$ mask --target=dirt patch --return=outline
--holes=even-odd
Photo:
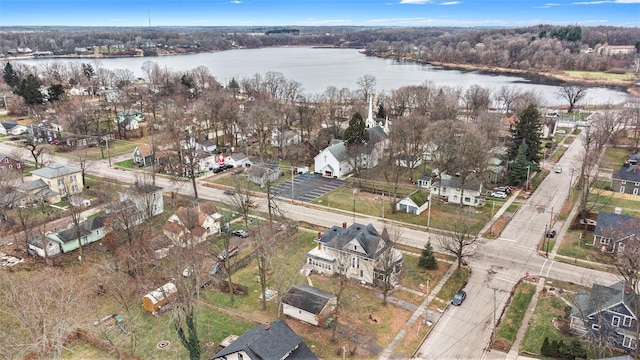
[[[491,226],[485,236],[492,237],[498,237],[503,229],[504,229],[511,219],[511,216],[505,215],[501,215]]]
[[[507,352],[510,350],[511,344],[510,342],[504,339],[496,339],[493,343],[491,348],[498,351]]]

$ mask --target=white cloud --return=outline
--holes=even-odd
[[[109,20],[111,21],[118,22],[122,20],[123,19],[117,18],[113,18]]]
[[[401,4],[426,4],[431,2],[431,0],[401,0],[400,3]]]
[[[617,3],[630,4],[636,3],[640,3],[640,0],[616,0],[613,2]]]
[[[457,5],[462,3],[459,1],[448,1],[450,2],[445,2],[438,4],[443,6],[452,5]]]
[[[610,1],[585,1],[583,2],[574,2],[571,4],[576,5],[594,5],[599,4],[612,2]]]
[[[243,2],[240,0],[231,0],[230,3],[235,4],[240,4]]]
[[[548,3],[546,4],[541,6],[533,7],[536,8],[549,8],[557,6],[560,6],[560,4],[556,3]]]

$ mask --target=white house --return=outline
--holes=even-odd
[[[417,215],[419,215],[423,212],[428,209],[429,205],[430,197],[429,191],[417,190],[407,196],[401,200],[397,203],[396,208],[399,211]]]
[[[403,259],[402,253],[393,247],[387,229],[380,234],[371,223],[367,226],[356,223],[347,228],[345,222],[342,227],[334,226],[316,239],[317,246],[307,253],[307,267],[321,274],[332,275],[344,266],[344,274],[347,278],[356,280],[364,284],[375,285],[385,280],[385,266],[384,259],[393,259],[393,270],[390,275],[392,284],[397,283],[397,275],[401,272]]]
[[[345,144],[341,141],[337,141],[337,142],[320,151],[320,153],[314,157],[315,168],[315,172],[321,174],[322,176],[329,177],[339,178],[348,174],[353,170],[352,164],[349,161],[349,156]]]
[[[432,184],[432,193],[443,198],[452,203],[460,203],[462,198],[462,205],[478,206],[481,205],[483,187],[482,183],[478,178],[472,177],[468,177],[464,184],[464,192],[462,189],[462,185],[461,178],[456,176],[452,176],[442,173],[441,176],[441,182],[436,182]]]
[[[236,153],[227,157],[225,163],[229,164],[234,166],[234,168],[241,167],[249,167],[253,164],[252,163],[247,156],[243,153]]]
[[[5,135],[21,135],[27,133],[28,129],[27,127],[16,122],[10,121],[6,121],[8,122],[0,122],[0,134]]]
[[[163,193],[163,188],[149,184],[137,182],[135,184],[119,192],[120,201],[124,202],[128,200],[132,201],[140,214],[140,223],[150,217],[158,215],[164,212]]]
[[[305,284],[292,286],[282,299],[283,313],[291,317],[310,324],[317,326],[322,322],[324,316],[328,316],[334,311],[337,304],[337,297],[333,294]]]

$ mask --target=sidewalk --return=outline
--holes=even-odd
[[[494,223],[509,207],[517,198],[521,192],[521,190],[517,190],[510,195],[508,199],[498,210],[494,215],[490,221],[485,225],[479,233],[479,234],[483,234],[487,232]]]
[[[533,313],[538,301],[538,298],[544,287],[547,278],[540,277],[536,286],[536,290],[534,295],[525,313],[523,318],[522,323],[517,333],[515,341],[512,345],[510,350],[506,357],[506,360],[524,359],[525,358],[518,355],[519,351],[520,345],[529,326]]]
[[[384,349],[377,359],[381,360],[385,360],[389,359],[393,353],[394,348],[402,341],[406,334],[407,329],[414,325],[423,315],[427,309],[428,305],[435,297],[456,269],[456,266],[452,265],[440,281],[431,291],[426,298],[412,315],[405,325],[403,329],[399,331],[395,337],[385,349]]]

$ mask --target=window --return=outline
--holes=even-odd
[[[623,180],[622,179],[621,184],[625,185],[627,183],[625,182],[627,181]]]
[[[618,316],[613,316],[612,319],[612,326],[617,327],[619,327],[620,323],[620,317]]]
[[[625,316],[623,322],[623,326],[628,327],[630,327],[632,322],[632,318],[630,317]]]
[[[625,192],[625,188],[626,187],[622,186],[620,188],[620,193],[624,193]]]
[[[593,324],[592,327],[593,330],[599,330],[599,325],[597,324]]]
[[[363,275],[363,270],[360,270],[360,276],[362,279]]]
[[[608,244],[612,241],[611,240],[607,238],[601,237],[600,239],[600,243],[603,244]]]
[[[63,180],[62,178],[58,178],[57,181],[58,186],[63,186]]]
[[[9,169],[13,169],[13,165],[10,164],[9,167]],[[636,188],[636,190],[637,190],[637,189]]]
[[[635,349],[636,345],[636,341],[634,338],[625,335],[624,338],[623,342],[623,346],[631,349]]]
[[[636,186],[640,186],[640,182],[635,182],[634,186],[635,185]]]
[[[638,188],[634,188],[633,191],[633,195],[638,195],[639,188],[638,190]]]

